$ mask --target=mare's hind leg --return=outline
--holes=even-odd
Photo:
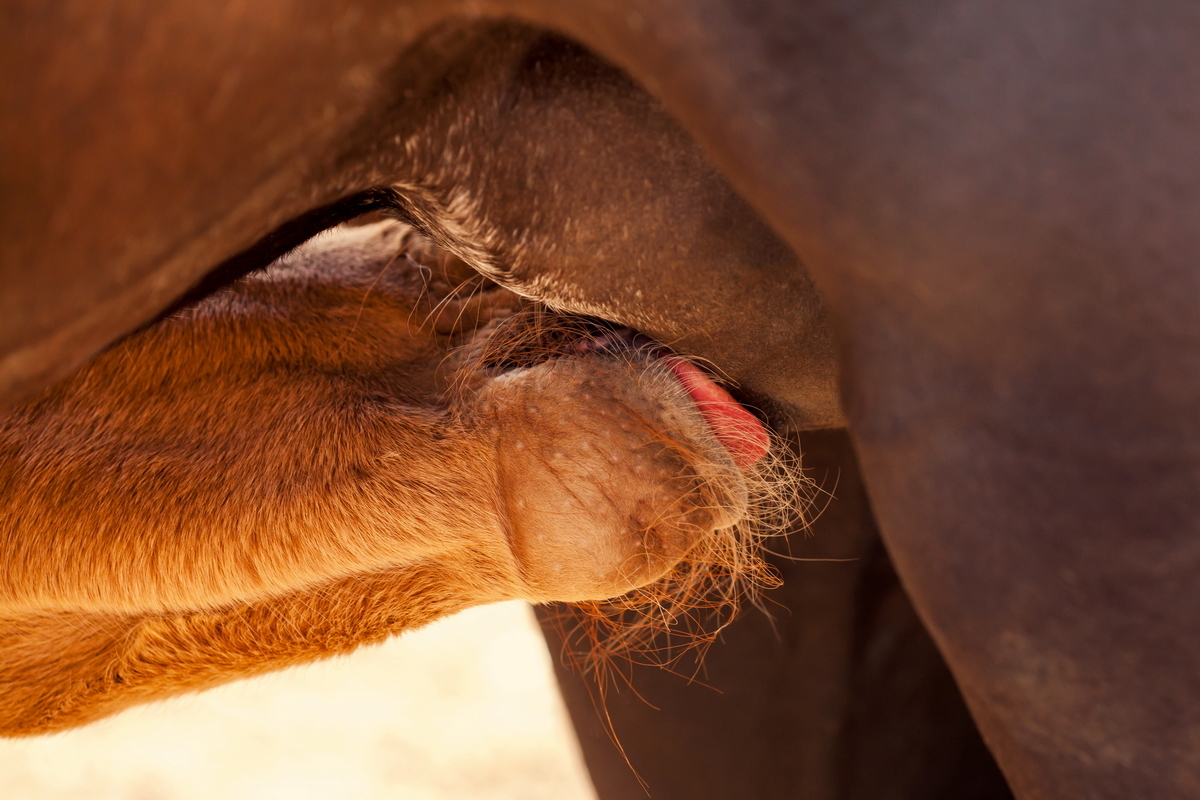
[[[847,435],[831,431],[803,434],[805,470],[836,497],[814,522],[811,536],[798,531],[788,542],[770,542],[771,549],[799,557],[854,559],[840,562],[773,560],[784,576],[784,586],[767,594],[765,606],[771,617],[746,609],[709,649],[699,670],[688,658],[675,665],[676,674],[653,667],[614,666],[614,671],[630,677],[632,691],[618,675],[601,703],[596,683],[561,665],[560,608],[539,611],[562,689],[593,781],[602,800],[639,800],[646,797],[632,770],[648,783],[649,795],[659,800],[705,797],[803,798],[810,800],[999,800],[1012,795],[983,744],[942,659],[910,605],[878,537]],[[629,763],[611,741],[604,721],[609,720]]]

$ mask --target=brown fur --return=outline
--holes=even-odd
[[[122,342],[75,376],[0,420],[0,727],[5,735],[40,733],[80,724],[143,701],[342,652],[472,605],[511,598],[586,601],[613,597],[658,579],[710,532],[736,523],[747,512],[747,483],[667,370],[648,353],[563,350],[563,356],[498,373],[496,359],[522,350],[504,319],[520,313],[523,301],[423,251],[402,224],[379,223],[340,231],[305,247],[279,265]],[[572,338],[570,327],[543,313],[534,341]]]

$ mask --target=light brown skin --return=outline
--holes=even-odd
[[[272,268],[119,343],[83,370],[0,421],[0,734],[36,734],[83,723],[136,703],[345,651],[472,605],[515,598],[537,601],[606,599],[660,578],[702,537],[743,517],[745,481],[668,369],[648,352],[582,353],[497,373],[477,356],[522,301],[505,290],[438,271],[445,257],[426,265],[407,225],[384,222],[347,229],[314,242]]]

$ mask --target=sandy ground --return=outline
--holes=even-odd
[[[595,800],[555,689],[549,660],[528,607],[517,602],[475,609],[346,658],[281,673],[138,709],[78,731],[30,740],[0,741],[0,796],[8,800],[370,800]]]

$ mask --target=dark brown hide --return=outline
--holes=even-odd
[[[882,533],[904,584],[960,684],[990,746],[1021,797],[1193,797],[1200,792],[1200,422],[1199,139],[1200,10],[1191,4],[1008,0],[828,3],[775,0],[473,0],[469,2],[25,3],[10,7],[2,30],[3,298],[0,308],[0,390],[11,399],[59,377],[165,307],[211,268],[307,210],[377,184],[402,184],[405,208],[477,267],[562,307],[599,308],[671,336],[669,319],[688,319],[687,342],[804,426],[836,422],[829,346],[807,278],[659,110],[615,77],[542,84],[553,101],[538,125],[536,94],[492,93],[475,57],[526,35],[475,24],[479,16],[513,16],[568,34],[627,71],[665,107],[810,271],[837,336],[842,403]],[[511,60],[489,78],[503,87],[537,84]],[[591,253],[598,237],[575,233],[596,224],[614,246]],[[466,117],[458,100],[473,96],[493,104]]]

